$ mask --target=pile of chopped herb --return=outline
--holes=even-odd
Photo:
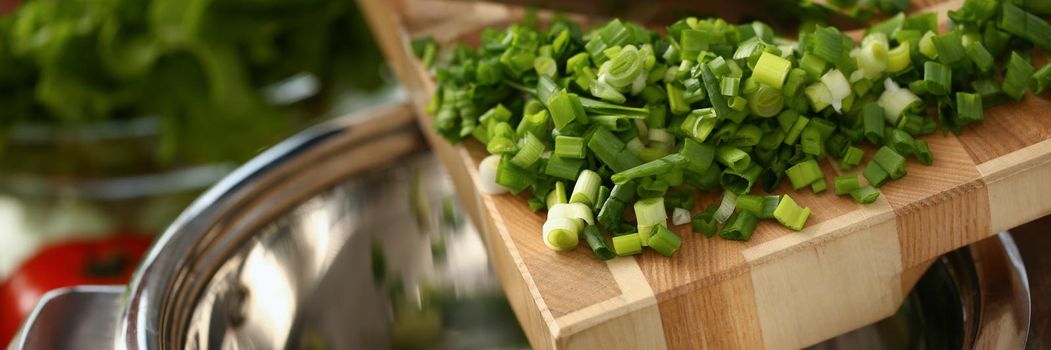
[[[574,249],[582,236],[600,259],[640,253],[645,245],[664,255],[673,255],[682,243],[668,227],[669,213],[673,225],[691,224],[693,232],[735,240],[748,240],[760,219],[774,219],[793,231],[803,229],[811,212],[786,194],[770,194],[785,180],[796,191],[824,192],[830,184],[819,163],[828,158],[845,173],[861,173],[831,178],[835,195],[850,196],[859,203],[871,203],[880,196],[876,188],[907,175],[906,157],[928,166],[936,160],[922,137],[939,131],[959,133],[965,125],[983,121],[983,108],[1022,97],[1028,90],[1038,94],[1051,82],[1051,64],[1035,70],[1030,55],[1033,46],[1051,50],[1051,24],[1031,12],[1032,5],[993,0],[969,0],[949,14],[951,31],[940,31],[935,13],[898,14],[868,28],[860,44],[833,27],[818,26],[799,33],[797,41],[780,37],[765,23],[730,24],[720,19],[685,18],[667,27],[666,35],[618,19],[584,32],[576,22],[556,17],[545,30],[528,20],[503,30],[485,29],[478,49],[456,46],[449,63],[436,68],[437,91],[429,106],[437,131],[453,143],[470,137],[485,145],[491,156],[481,163],[482,189],[490,193],[530,191],[529,207],[548,211],[542,239],[553,250]],[[722,202],[692,215],[695,190],[722,192]],[[435,61],[435,43],[421,40],[415,46],[427,65]],[[878,149],[866,162],[863,143]],[[634,224],[624,218],[631,207]]]

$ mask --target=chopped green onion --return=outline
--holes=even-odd
[[[752,114],[761,117],[772,117],[778,114],[783,107],[783,96],[782,91],[765,84],[759,84],[755,92],[750,93],[746,93],[749,110]]]
[[[672,256],[681,246],[681,239],[665,226],[657,226],[653,228],[654,231],[647,241],[649,247],[655,250],[659,253],[665,256]]]
[[[837,69],[830,70],[821,77],[821,81],[829,93],[830,100],[828,100],[836,112],[841,112],[844,99],[852,95],[852,90],[850,84],[842,72]],[[815,111],[820,110],[815,107]]]
[[[496,177],[496,183],[510,189],[512,193],[516,194],[529,187],[535,180],[534,175],[530,172],[517,166],[511,162],[511,157],[504,156],[501,160],[497,168]]]
[[[927,142],[923,140],[917,140],[915,143],[916,150],[913,154],[921,164],[929,166],[933,164],[933,155],[930,150]]]
[[[799,206],[788,194],[783,195],[777,207],[774,212],[774,217],[783,225],[793,230],[798,231],[802,230],[810,214],[810,208],[804,208]]]
[[[1006,32],[1025,39],[1047,51],[1051,51],[1051,25],[1043,19],[1028,12],[1009,2],[1004,1],[998,27]]]
[[[718,222],[714,217],[717,207],[713,205],[709,205],[706,209],[693,217],[691,221],[691,227],[693,232],[702,234],[709,238],[715,235],[718,229]]]
[[[649,198],[640,200],[634,203],[634,207],[639,233],[644,242],[648,241],[651,232],[654,226],[667,226],[667,215],[664,204],[664,199],[659,197],[657,198]]]
[[[519,150],[511,160],[511,163],[522,168],[529,168],[539,160],[543,153],[545,148],[543,142],[538,139],[530,133],[527,133],[524,138],[520,141]]]
[[[602,185],[599,188],[597,198],[595,201],[594,206],[592,207],[595,212],[597,212],[601,209],[601,205],[605,203],[609,196],[611,192],[610,188],[606,186]]]
[[[975,40],[968,43],[965,48],[967,54],[979,69],[982,72],[988,72],[994,67],[994,59],[991,54],[980,41]]]
[[[782,89],[783,95],[781,96],[795,96],[809,79],[808,72],[800,68],[793,68],[789,73],[789,75]]]
[[[583,235],[594,253],[600,260],[608,260],[614,258],[615,254],[609,247],[605,239],[596,225],[588,225],[583,230]]]
[[[938,61],[952,67],[959,67],[964,62],[966,62],[966,54],[963,46],[961,30],[952,30],[932,38],[932,41],[937,51]]]
[[[579,239],[578,235],[582,225],[579,220],[575,219],[559,218],[547,220],[543,226],[543,238],[545,245],[554,250],[559,251],[571,250],[579,244]]]
[[[621,171],[629,169],[643,163],[635,155],[629,152],[624,152],[626,145],[606,129],[599,127],[592,135],[587,144],[589,149],[605,164],[615,171]]]
[[[589,207],[593,207],[598,194],[598,187],[601,185],[602,181],[601,177],[595,172],[584,168],[581,172],[574,186],[569,202],[572,203],[583,203]]]
[[[967,124],[984,120],[983,104],[981,97],[976,94],[961,92],[957,92],[956,95],[956,118],[960,124]]]
[[[874,145],[878,145],[882,144],[885,130],[885,113],[882,107],[878,104],[874,102],[869,102],[862,106],[861,115],[863,123],[864,135],[867,140]]]
[[[547,208],[551,208],[558,204],[563,204],[567,203],[567,195],[565,186],[564,182],[560,181],[555,181],[555,188],[551,190],[548,194],[546,198],[546,204]]]
[[[724,170],[720,178],[720,183],[725,190],[739,194],[749,192],[757,179],[761,173],[763,169],[759,164],[752,164],[751,166],[743,171],[738,171],[728,168]]]
[[[827,66],[827,62],[813,54],[805,53],[800,60],[799,66],[813,79],[817,79],[824,73]]]
[[[730,240],[747,241],[756,228],[759,219],[751,212],[747,211],[738,211],[729,218],[719,234],[722,238]]]
[[[569,202],[571,203],[559,204],[548,208],[548,220],[561,218],[576,219],[589,225],[594,224],[594,218],[593,213],[590,207],[583,203],[579,203]]]
[[[817,181],[824,178],[824,174],[816,160],[810,159],[799,163],[787,169],[784,173],[788,176],[794,190],[798,190],[804,187],[808,186]]]
[[[862,149],[855,147],[851,146],[847,147],[840,161],[839,165],[841,170],[847,171],[851,169],[860,164],[864,154],[864,152]]]
[[[681,188],[667,194],[665,197],[665,203],[666,207],[679,208],[684,209],[688,211],[692,209],[694,205],[693,196],[693,190],[686,188]]]
[[[1047,63],[1036,72],[1033,77],[1033,83],[1031,87],[1032,91],[1034,95],[1038,95],[1042,93],[1048,86],[1051,86],[1051,63]]]
[[[1002,89],[1007,95],[1016,100],[1020,100],[1024,94],[1034,73],[1034,67],[1025,59],[1016,52],[1012,52],[1008,61],[1006,71],[1002,85]]]
[[[885,144],[899,154],[904,156],[912,154],[915,150],[915,139],[910,134],[899,129],[892,128],[887,130],[885,137],[886,142]]]
[[[798,116],[794,123],[786,134],[784,141],[785,144],[790,145],[794,145],[796,141],[808,124],[810,120],[809,118],[802,116]]]
[[[638,178],[667,173],[675,169],[686,166],[688,159],[681,154],[675,153],[663,157],[640,165],[624,171],[613,174],[611,178],[614,184],[622,184]]]
[[[923,115],[913,114],[905,114],[899,121],[898,127],[903,131],[911,135],[919,136],[922,135],[926,135],[932,133],[937,129],[937,125],[934,119]]]
[[[517,127],[516,134],[519,137],[524,137],[527,132],[538,138],[542,138],[547,137],[548,131],[548,113],[546,109],[544,109],[532,114],[525,114]]]
[[[924,80],[927,91],[935,95],[946,95],[950,92],[952,77],[952,70],[946,66],[934,61],[927,61],[924,65]]]
[[[677,83],[668,82],[665,86],[669,103],[669,107],[672,113],[676,115],[681,115],[690,112],[690,108],[689,103],[686,102],[684,96],[684,92]]]
[[[545,206],[544,201],[538,198],[529,198],[531,199],[527,200],[527,205],[532,212],[537,212],[545,208]]]
[[[723,96],[733,97],[738,95],[738,90],[740,82],[740,78],[726,76],[720,79],[720,91]]]
[[[715,159],[720,163],[732,170],[739,171],[743,171],[749,168],[751,164],[751,158],[747,153],[736,147],[730,146],[719,146],[716,150],[716,154]]]
[[[585,154],[585,148],[584,141],[581,137],[565,136],[560,135],[555,137],[555,145],[554,154],[560,157],[578,159],[584,158]]]
[[[796,192],[807,186],[816,194],[834,185],[836,195],[850,194],[858,203],[871,203],[880,195],[876,188],[906,175],[907,157],[929,166],[934,160],[930,144],[918,137],[931,134],[939,127],[955,133],[984,118],[984,108],[1024,97],[1026,89],[1038,95],[1051,83],[1051,63],[1034,72],[1032,57],[1043,59],[1026,41],[1051,50],[1051,24],[1037,15],[1051,14],[1039,0],[965,0],[960,8],[949,12],[950,30],[940,31],[938,13],[899,14],[869,28],[859,45],[835,28],[818,26],[801,31],[798,42],[775,36],[769,27],[760,23],[733,25],[719,19],[686,18],[668,26],[666,34],[617,20],[582,32],[569,20],[555,19],[550,27],[537,26],[535,17],[501,30],[483,30],[480,48],[458,47],[445,67],[435,67],[436,93],[425,109],[434,116],[435,131],[454,143],[473,136],[492,155],[479,164],[480,191],[490,193],[531,191],[527,204],[533,210],[548,209],[543,229],[545,245],[557,250],[572,249],[583,236],[599,259],[613,257],[602,230],[615,233],[637,232],[614,239],[615,252],[635,255],[648,244],[670,256],[682,243],[666,226],[691,222],[693,230],[709,236],[719,233],[730,239],[748,239],[759,219],[774,218],[795,231],[804,228],[810,213],[787,196],[748,195],[757,181],[765,191],[777,191],[786,176]],[[879,0],[871,4],[854,4],[852,0],[833,0],[832,7],[864,20],[873,10],[904,9],[904,0]],[[830,156],[841,171],[851,171],[865,160],[864,139],[878,148],[860,173],[826,180],[821,161]],[[690,219],[695,189],[722,191],[722,202]],[[427,62],[438,57],[433,41],[414,42],[413,53]],[[624,210],[634,206],[636,222],[626,224]],[[567,199],[568,181],[575,185]]]
[[[627,45],[614,57],[605,63],[600,68],[599,79],[609,84],[615,88],[621,89],[630,86],[644,71],[643,62],[638,49],[632,45]]]
[[[479,164],[479,188],[483,193],[490,194],[500,194],[508,192],[509,189],[497,183],[497,176],[499,165],[501,162],[501,156],[495,154],[485,157]]]
[[[863,171],[863,175],[871,186],[880,187],[890,180],[889,174],[880,166],[874,161],[870,161],[866,166]]]
[[[824,83],[819,81],[807,87],[804,92],[814,111],[819,112],[831,105],[833,101],[832,93]]]
[[[673,207],[672,220],[673,225],[680,225],[684,224],[689,223],[691,219],[689,211],[685,209],[677,207]]]
[[[550,97],[548,101],[549,110],[556,129],[560,131],[566,128],[566,126],[575,121],[583,123],[587,123],[587,118],[579,97],[575,94],[562,91],[563,92],[557,92]]]
[[[736,201],[738,196],[736,193],[729,191],[724,191],[722,199],[720,204],[713,216],[719,223],[725,222],[734,211],[736,207]]]
[[[756,147],[762,150],[773,150],[782,144],[785,138],[785,133],[781,128],[776,128],[763,135]]]
[[[718,119],[713,109],[709,108],[703,108],[691,112],[683,121],[679,129],[687,135],[700,142],[704,142],[718,123]]]
[[[862,46],[857,57],[858,67],[863,73],[865,78],[873,79],[878,77],[887,69],[888,59],[888,51],[889,47],[887,35],[883,33],[874,33],[865,37],[863,41]]]
[[[811,184],[811,189],[814,194],[819,193],[824,191],[827,190],[827,184],[823,178]]]
[[[813,31],[811,35],[807,39],[807,53],[811,53],[822,60],[835,64],[839,63],[849,50],[844,49],[844,43],[851,41],[833,27],[819,27]]]
[[[860,183],[857,175],[845,175],[841,176],[838,176],[834,179],[835,195],[845,195],[850,194],[850,192],[860,187]]]
[[[576,180],[584,163],[584,159],[579,159],[563,158],[557,155],[552,155],[546,162],[543,174],[567,180]]]
[[[746,124],[739,127],[735,133],[725,141],[729,146],[740,147],[749,147],[757,145],[760,141],[762,137],[763,131],[759,126],[752,124]]]
[[[639,120],[638,117],[623,115],[594,115],[589,117],[590,121],[595,125],[602,126],[609,130],[616,132],[621,132],[629,130],[633,127],[633,120]],[[556,149],[557,151],[557,144]]]
[[[753,70],[752,79],[759,83],[767,85],[776,89],[781,89],[791,67],[791,62],[785,59],[768,52],[763,52],[759,58]]]
[[[920,98],[916,96],[913,92],[906,88],[899,88],[889,77],[885,81],[888,87],[880,96],[878,100],[878,105],[883,108],[885,117],[888,122],[894,125],[898,123],[900,117],[905,111],[911,109],[915,105],[921,102]]]
[[[743,194],[737,197],[736,208],[750,212],[755,216],[761,219],[773,219],[773,213],[780,200],[780,195],[763,196]]]
[[[851,197],[859,204],[868,204],[873,202],[878,198],[880,194],[874,187],[870,186],[864,186],[856,189],[850,192]]]
[[[611,191],[609,196],[603,204],[598,215],[598,221],[606,230],[611,230],[621,224],[624,211],[627,207],[635,198],[637,186],[634,181],[620,185],[615,185]]]
[[[719,186],[722,173],[721,167],[717,165],[714,165],[710,167],[703,173],[687,177],[691,184],[701,189],[710,190],[717,188]]]
[[[627,256],[640,254],[642,250],[642,244],[641,235],[638,233],[632,233],[630,234],[615,236],[612,239],[615,251],[618,256]]]
[[[692,139],[685,139],[680,154],[687,159],[685,169],[698,174],[704,173],[713,163],[716,151],[715,146],[698,142]]]
[[[844,154],[852,141],[846,128],[843,132],[832,134],[825,143],[825,146],[828,154],[834,158],[840,159]]]
[[[533,63],[533,67],[535,72],[539,75],[545,75],[543,76],[553,77],[557,76],[558,71],[558,67],[556,62],[553,58],[541,56],[536,58]]]
[[[646,178],[641,180],[637,190],[638,197],[647,198],[663,197],[672,184],[663,178]]]
[[[824,142],[818,129],[811,127],[809,127],[804,129],[801,135],[800,144],[801,144],[803,153],[811,155],[817,158],[821,158],[824,157]]]
[[[927,58],[930,59],[938,59],[938,53],[937,48],[934,43],[935,33],[931,31],[927,31],[922,37],[919,42],[919,52]]]
[[[722,95],[714,92],[719,91],[718,80],[709,68],[708,64],[700,64],[701,75],[704,85],[704,89],[711,92],[708,95],[712,108],[717,116],[721,119],[731,120],[738,124],[745,115],[739,113],[735,113],[729,106],[728,102]]]
[[[907,41],[901,43],[896,47],[887,52],[887,65],[886,72],[891,73],[896,73],[904,70],[909,67],[911,62],[910,57],[910,43]]]

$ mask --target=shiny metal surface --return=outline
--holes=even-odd
[[[43,296],[41,301],[29,316],[22,334],[15,337],[10,345],[10,349],[103,349],[112,348],[114,331],[119,321],[119,304],[125,289],[121,286],[79,286],[51,291]]]
[[[440,319],[464,311],[445,308],[432,302],[437,293],[450,293],[461,300],[503,299],[501,290],[488,266],[485,250],[474,228],[455,217],[454,193],[438,162],[428,155],[413,156],[388,169],[351,180],[316,195],[269,224],[223,264],[209,282],[193,310],[185,344],[188,349],[222,349],[241,348],[264,349],[299,348],[355,349],[421,348],[486,348],[526,343],[517,329],[502,336],[491,323],[474,334],[462,334],[472,327],[452,329]],[[516,328],[509,308],[498,303],[485,306],[472,316],[499,321]]]
[[[40,305],[12,349],[266,349],[455,348],[527,348],[526,341],[489,265],[483,243],[459,212],[449,180],[435,159],[426,152],[410,111],[404,105],[365,112],[369,116],[343,118],[306,131],[270,149],[227,177],[192,204],[154,244],[128,287],[59,292]],[[73,312],[78,316],[59,319]]]

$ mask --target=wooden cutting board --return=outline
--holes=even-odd
[[[534,348],[666,349],[727,348],[800,348],[892,315],[931,260],[949,251],[1050,213],[1051,199],[1051,100],[1028,95],[1024,100],[987,110],[984,123],[967,127],[962,136],[936,134],[925,137],[936,159],[931,167],[908,161],[908,176],[883,187],[878,202],[865,206],[831,193],[792,192],[786,182],[780,192],[789,193],[801,204],[814,210],[803,232],[792,232],[769,220],[761,223],[749,242],[735,242],[691,233],[687,224],[673,228],[683,239],[682,249],[670,259],[649,251],[636,257],[599,261],[584,247],[566,253],[548,250],[540,239],[544,214],[530,212],[521,196],[480,194],[475,187],[478,163],[487,153],[476,141],[453,146],[432,131],[432,118],[422,110],[436,87],[431,77],[410,51],[410,38],[431,34],[440,42],[477,41],[477,31],[487,26],[504,26],[523,15],[521,8],[490,3],[468,2],[358,0],[391,66],[408,91],[430,144],[451,173],[462,201],[484,236],[493,264],[516,314]],[[702,195],[695,211],[719,200],[715,194]],[[827,177],[839,175],[828,162],[823,163]],[[957,3],[940,6],[941,10],[957,7]]]

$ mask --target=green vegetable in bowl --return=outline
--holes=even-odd
[[[372,39],[353,2],[326,0],[280,0],[268,1],[218,0],[25,0],[12,12],[0,17],[0,107],[0,140],[4,140],[13,127],[24,124],[49,125],[57,129],[69,129],[96,122],[157,116],[162,134],[154,152],[167,163],[245,160],[264,146],[286,135],[304,117],[276,104],[269,87],[288,78],[304,74],[318,78],[321,94],[341,83],[371,89],[379,86],[378,69],[381,59]]]

